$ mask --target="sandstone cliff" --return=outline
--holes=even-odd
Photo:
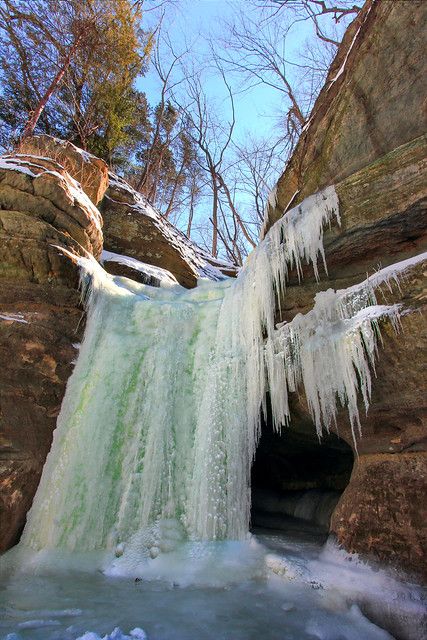
[[[98,210],[81,187],[57,161],[45,157],[19,154],[0,158],[0,453],[0,549],[4,550],[16,542],[25,521],[25,514],[31,504],[50,445],[65,387],[77,354],[82,331],[77,270],[73,263],[61,253],[61,248],[81,256],[89,253],[99,258],[102,248],[102,220]],[[91,181],[98,180],[99,165],[86,174]]]
[[[340,204],[341,226],[335,225],[324,235],[328,274],[322,273],[317,284],[311,268],[306,268],[301,286],[296,273],[292,273],[279,320],[291,320],[297,313],[309,311],[316,292],[330,288],[345,288],[361,281],[378,268],[393,264],[421,253],[427,249],[425,104],[422,79],[425,75],[425,25],[427,17],[427,3],[416,1],[398,2],[368,2],[347,33],[295,151],[278,183],[267,212],[264,232],[280,217],[310,194],[330,184],[335,185]],[[364,554],[427,577],[427,514],[425,497],[427,486],[427,451],[425,347],[427,333],[425,319],[426,290],[425,261],[409,272],[399,287],[379,292],[379,302],[401,301],[409,312],[402,319],[402,330],[398,336],[386,322],[381,327],[383,342],[379,355],[370,409],[362,424],[362,433],[351,479],[332,517],[331,529],[346,549]],[[310,420],[304,399],[296,401],[294,427],[298,429]],[[338,422],[338,435],[354,447],[344,411]]]

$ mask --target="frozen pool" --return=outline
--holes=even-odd
[[[44,571],[12,571],[4,559],[0,597],[0,638],[10,640],[94,640],[98,638],[127,639],[169,640],[314,640],[383,640],[394,637],[424,638],[423,619],[425,608],[424,592],[414,586],[398,582],[382,571],[374,571],[338,550],[331,542],[324,547],[315,531],[307,528],[285,535],[272,531],[261,531],[247,543],[207,545],[205,549],[199,544],[197,553],[188,549],[178,554],[164,554],[160,564],[154,561],[140,577],[120,577],[78,570],[56,572],[51,568]],[[198,556],[198,571],[184,566]],[[378,623],[396,629],[396,636],[389,634]],[[373,624],[361,611],[367,612],[378,624]],[[156,579],[156,565],[162,579]]]

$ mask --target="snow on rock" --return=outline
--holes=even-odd
[[[226,276],[235,276],[237,271],[234,265],[213,257],[196,245],[149,204],[149,202],[122,179],[114,174],[110,174],[110,186],[102,205],[104,225],[105,248],[109,251],[134,258],[144,263],[163,268],[172,273],[183,286],[194,287],[198,279],[221,280]]]
[[[17,154],[0,156],[0,172],[4,189],[2,193],[2,210],[21,211],[47,222],[79,243],[84,249],[97,257],[102,249],[102,219],[101,214],[77,181],[59,164],[52,159],[39,156]]]
[[[79,182],[83,190],[95,205],[101,200],[108,186],[108,169],[106,163],[99,158],[77,147],[70,142],[46,135],[36,135],[23,140],[19,148],[20,153],[52,159],[57,162],[70,174]]]
[[[108,272],[113,273],[110,267],[108,268],[109,263],[116,263],[127,268],[130,278],[134,277],[136,271],[141,276],[138,280],[145,284],[158,287],[163,286],[173,286],[178,284],[176,278],[168,271],[140,261],[131,257],[104,250],[101,255],[100,262]],[[116,273],[114,270],[114,275],[121,275],[128,276],[127,272]]]
[[[87,210],[91,220],[100,232],[102,228],[102,218],[97,208],[82,189],[81,186],[71,175],[64,171],[61,165],[57,164],[56,169],[46,167],[46,164],[52,164],[52,160],[44,157],[18,154],[11,156],[4,156],[0,158],[0,169],[7,169],[24,173],[36,179],[42,176],[51,175],[57,178],[66,193],[69,197],[71,206],[78,205]]]

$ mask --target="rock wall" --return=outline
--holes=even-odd
[[[426,62],[425,61],[427,5],[423,0],[393,0],[367,0],[363,9],[347,31],[318,98],[290,161],[278,182],[276,202],[270,205],[266,220],[265,230],[287,210],[312,193],[330,184],[335,184],[400,146],[425,134],[426,110],[424,83]]]
[[[77,267],[60,249],[79,255],[91,254],[98,258],[102,249],[102,222],[99,212],[79,185],[57,161],[30,155],[19,154],[0,158],[0,495],[0,551],[8,548],[17,541],[25,521],[25,515],[31,504],[51,442],[67,379],[70,375],[82,333],[82,312],[79,301]]]
[[[264,233],[280,217],[310,194],[334,183],[340,203],[341,226],[335,225],[325,233],[325,248],[328,270],[317,283],[311,268],[305,268],[302,283],[293,272],[277,320],[291,320],[296,314],[311,310],[316,292],[330,288],[345,288],[363,280],[377,269],[415,256],[427,250],[425,101],[422,79],[426,72],[424,27],[427,16],[427,3],[418,0],[389,2],[369,1],[348,31],[296,149],[279,181],[267,212]],[[406,309],[399,335],[387,322],[381,323],[382,343],[379,351],[370,409],[362,423],[362,437],[358,441],[353,473],[332,517],[331,530],[347,550],[362,553],[427,579],[427,419],[425,351],[427,333],[425,311],[427,293],[425,275],[427,264],[426,260],[407,272],[400,285],[378,292],[379,303],[400,302]],[[304,399],[299,397],[292,427],[297,429],[310,418]],[[337,433],[355,449],[345,411],[339,415]]]

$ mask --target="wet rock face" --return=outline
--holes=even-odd
[[[427,578],[425,562],[425,552],[427,544],[427,537],[425,524],[427,515],[426,500],[427,452],[412,452],[396,454],[365,454],[356,461],[350,484],[338,504],[332,517],[332,529],[348,550],[358,552],[363,549],[365,553],[373,552],[380,561],[415,570],[417,574]]]
[[[3,287],[3,281],[0,296],[0,516],[0,550],[5,550],[17,542],[38,484],[46,456],[49,450],[67,379],[71,375],[74,360],[77,356],[82,329],[79,325],[81,311],[78,307],[79,298],[77,292],[65,287],[52,287],[21,282]]]
[[[427,9],[426,2],[368,2],[347,34],[307,126],[285,171],[279,180],[275,206],[270,207],[266,222],[266,229],[290,208],[312,193],[334,183],[340,205],[341,227],[336,224],[325,233],[324,242],[328,273],[321,273],[317,283],[310,267],[305,268],[302,284],[293,272],[277,320],[288,321],[312,308],[315,294],[328,288],[343,289],[358,283],[378,269],[415,256],[427,250],[427,154],[424,93],[425,57],[420,54]],[[379,324],[382,337],[373,379],[371,403],[368,413],[360,406],[362,436],[354,443],[345,410],[338,414],[337,434],[352,447],[356,455],[354,470],[332,518],[331,529],[345,548],[398,567],[427,580],[427,517],[426,496],[427,406],[425,356],[427,337],[426,309],[427,289],[425,277],[427,265],[425,261],[406,273],[400,284],[377,291],[378,304],[400,303],[405,310],[399,335],[386,321]],[[295,409],[291,428],[301,431],[310,417],[304,397],[294,398]]]
[[[73,178],[54,160],[22,154],[0,158],[0,495],[0,551],[6,549],[17,541],[25,521],[25,516],[34,496],[51,441],[67,380],[72,371],[83,329],[82,314],[79,301],[77,267],[60,249],[79,255],[90,253],[98,257],[102,249],[102,223],[99,212]]]

